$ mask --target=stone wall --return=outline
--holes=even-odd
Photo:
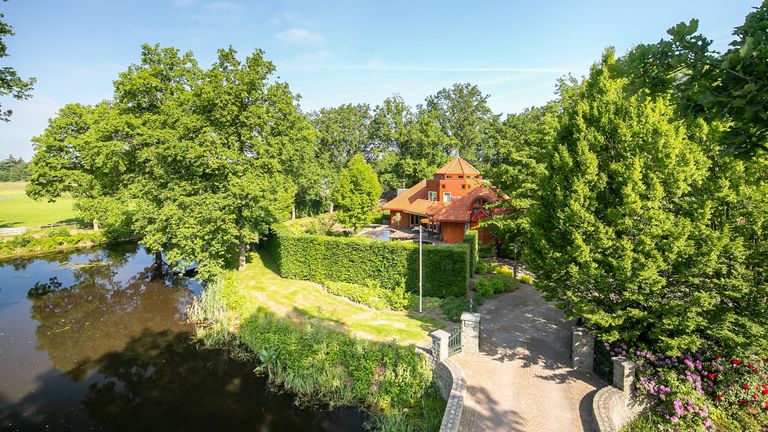
[[[460,367],[448,359],[448,341],[450,334],[442,329],[431,333],[432,340],[433,340],[430,360],[433,365],[433,378],[442,396],[447,403],[439,432],[458,432],[464,405],[464,398],[466,390],[466,382]]]

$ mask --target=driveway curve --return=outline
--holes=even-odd
[[[607,384],[591,373],[578,372],[570,368],[570,343],[572,322],[565,319],[564,314],[542,298],[539,292],[529,285],[523,284],[515,292],[504,294],[486,302],[480,309],[481,325],[480,353],[473,355],[461,354],[450,358],[463,369],[467,385],[465,404],[460,431],[578,432],[596,430],[592,412],[592,399],[597,390]]]

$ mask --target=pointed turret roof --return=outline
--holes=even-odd
[[[480,175],[479,171],[461,157],[457,156],[450,161],[441,168],[436,171],[435,174],[447,174],[470,175]]]

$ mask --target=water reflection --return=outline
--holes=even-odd
[[[273,395],[263,380],[252,373],[254,366],[231,361],[225,352],[200,349],[191,341],[191,327],[183,322],[184,311],[199,287],[195,281],[158,272],[152,257],[134,244],[87,253],[67,254],[0,265],[0,376],[0,430],[56,430],[177,431],[217,430],[346,431],[361,430],[364,416],[353,409],[330,412],[319,410],[299,410],[289,395]]]

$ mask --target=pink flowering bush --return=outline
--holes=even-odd
[[[768,420],[768,366],[765,360],[755,356],[728,359],[696,353],[679,356],[666,356],[639,349],[631,349],[621,342],[613,346],[605,345],[612,356],[624,356],[638,363],[638,381],[636,387],[638,393],[654,401],[653,409],[664,424],[660,429],[672,432],[718,430],[768,430],[759,428]]]

